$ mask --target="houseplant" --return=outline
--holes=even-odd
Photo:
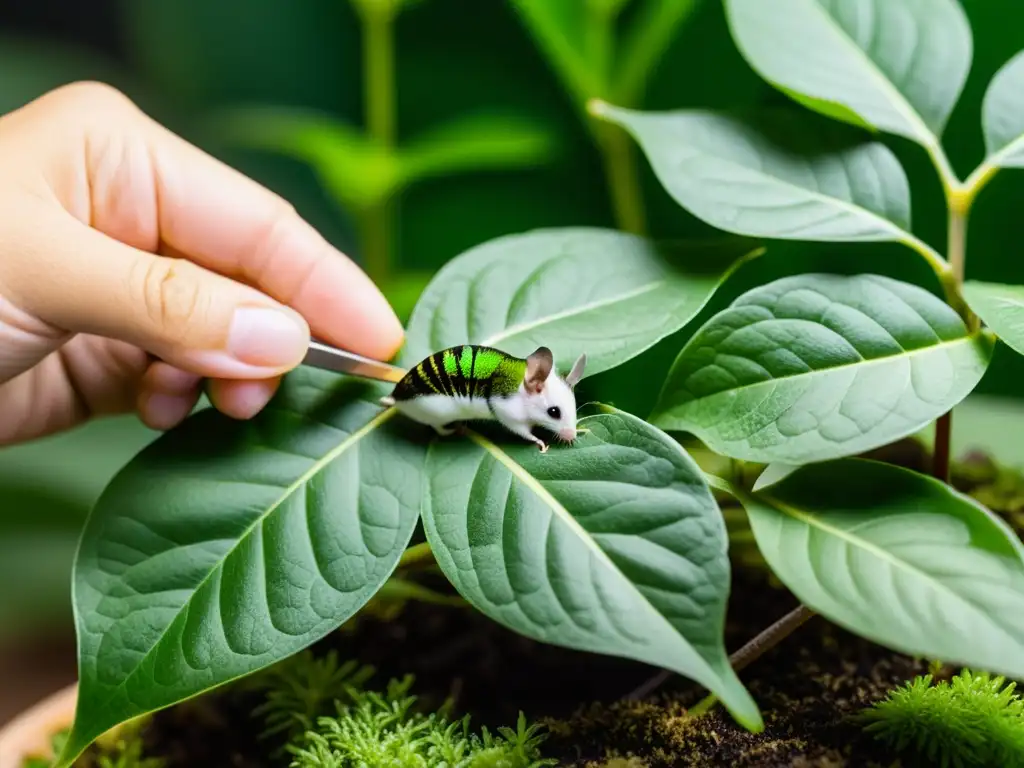
[[[737,500],[759,551],[773,572],[802,603],[733,656],[732,665],[753,660],[815,614],[892,650],[1021,677],[1024,558],[1019,537],[1001,516],[949,486],[951,410],[975,388],[988,366],[997,337],[1020,352],[1018,288],[964,281],[967,216],[977,195],[1000,167],[1015,167],[1024,155],[1024,105],[1015,98],[1024,65],[1016,56],[993,78],[982,113],[988,157],[962,182],[947,161],[939,138],[970,66],[971,32],[956,0],[824,4],[794,0],[726,0],[726,12],[739,49],[759,74],[803,106],[740,117],[697,111],[656,114],[591,100],[591,114],[629,130],[670,196],[707,223],[738,236],[709,243],[662,243],[599,227],[544,230],[492,240],[450,261],[426,287],[410,317],[404,365],[455,342],[488,343],[521,355],[543,342],[561,362],[587,352],[589,377],[623,365],[691,323],[734,274],[773,252],[744,238],[903,243],[935,276],[928,288],[874,274],[794,274],[745,291],[699,326],[679,352],[647,421],[602,403],[591,404],[579,444],[542,455],[492,430],[442,442],[374,405],[383,389],[303,369],[292,374],[266,413],[243,425],[202,412],[140,453],[108,487],[86,526],[76,565],[75,598],[80,641],[81,694],[74,727],[58,764],[66,765],[106,729],[257,673],[320,640],[357,614],[400,567],[430,557],[467,602],[494,621],[542,642],[664,667],[707,688],[711,696],[688,711],[690,718],[719,702],[751,734],[765,728],[757,702],[731,666],[722,638],[730,582],[723,494]],[[936,165],[950,211],[945,256],[910,231],[910,190],[897,157],[867,131],[895,133],[919,144]],[[930,474],[863,457],[935,423],[936,439]],[[691,434],[725,461],[698,462],[665,431]],[[897,32],[921,34],[916,48]],[[412,543],[421,519],[425,541]]]

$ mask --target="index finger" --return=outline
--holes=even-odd
[[[388,301],[358,265],[332,246],[282,198],[163,127],[139,111],[136,120],[148,146],[161,250],[181,255],[209,269],[247,283],[302,314],[314,335],[331,344],[377,359],[391,359],[402,343],[404,330]],[[122,197],[118,193],[95,194],[101,179],[93,179],[93,226],[103,230],[107,213],[95,201]],[[89,142],[96,152],[111,142]],[[107,182],[125,178],[127,174],[116,174]],[[91,168],[102,167],[103,163],[94,159]]]

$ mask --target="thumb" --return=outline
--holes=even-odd
[[[22,250],[0,267],[0,289],[19,307],[47,324],[71,333],[87,333],[125,341],[142,348],[170,364],[207,378],[262,379],[277,376],[300,364],[306,352],[310,336],[309,326],[300,314],[249,286],[205,269],[188,260],[156,255],[129,246],[64,215],[49,216],[45,227],[30,227],[32,238],[20,238]],[[34,351],[40,359],[67,339],[52,333],[46,349],[38,345]]]

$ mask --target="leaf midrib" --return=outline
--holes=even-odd
[[[815,0],[805,0],[825,19],[828,26],[832,27],[855,57],[863,62],[872,78],[878,82],[882,91],[886,93],[891,101],[902,115],[918,132],[918,136],[929,145],[938,144],[938,139],[898,88],[890,81],[888,77],[837,21]]]
[[[492,346],[518,334],[555,322],[641,296],[667,284],[667,279],[662,278],[621,294],[587,303],[576,307],[551,314],[533,320],[510,326],[480,342],[481,345]]]
[[[926,582],[936,586],[939,590],[973,611],[985,615],[959,593],[941,581],[936,579],[910,562],[903,560],[879,546],[846,530],[830,525],[822,520],[820,516],[810,512],[806,512],[781,501],[770,493],[762,492],[758,496],[779,511],[825,533],[831,534],[853,546],[857,547]],[[1013,634],[997,621],[991,621],[1012,643],[1016,643]]]
[[[470,430],[469,437],[492,456],[548,506],[556,516],[564,521],[596,556],[619,577],[653,615],[669,629],[672,635],[686,644],[705,667],[706,671],[722,684],[728,681],[713,669],[710,663],[676,628],[619,569],[604,550],[600,548],[589,533],[540,482],[494,443],[476,432]],[[590,419],[584,418],[581,425]]]
[[[177,610],[174,616],[166,625],[164,630],[128,674],[112,689],[103,706],[107,707],[113,699],[129,682],[166,636],[167,630],[189,605],[196,595],[254,530],[279,508],[282,503],[339,456],[398,412],[392,407],[383,411],[357,430],[351,433],[334,448],[327,452],[296,480],[284,489],[279,498],[255,519],[238,537],[237,541],[216,563],[196,586],[192,589],[189,597]]]
[[[854,367],[867,367],[890,362],[895,359],[905,359],[934,352],[943,348],[975,342],[983,335],[980,331],[953,340],[945,341],[925,347],[870,359],[862,359],[852,362],[785,376],[773,377],[769,379],[720,390],[707,395],[696,397],[672,407],[677,408],[688,407],[693,404],[708,400],[726,393],[731,393],[784,381],[827,374],[832,372]]]
[[[892,233],[896,242],[921,242],[912,232],[891,219],[854,202],[817,191],[780,177],[741,163],[733,159],[701,150],[702,155],[741,170],[758,176],[772,184],[795,191],[805,197],[830,207],[839,208],[857,217],[869,219],[877,226]]]

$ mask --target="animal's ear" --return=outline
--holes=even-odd
[[[540,393],[543,389],[544,385],[553,368],[553,357],[551,351],[546,347],[541,346],[528,356],[524,382],[527,392]]]
[[[586,354],[584,353],[579,356],[566,378],[566,382],[570,388],[574,388],[582,378],[586,362]]]

